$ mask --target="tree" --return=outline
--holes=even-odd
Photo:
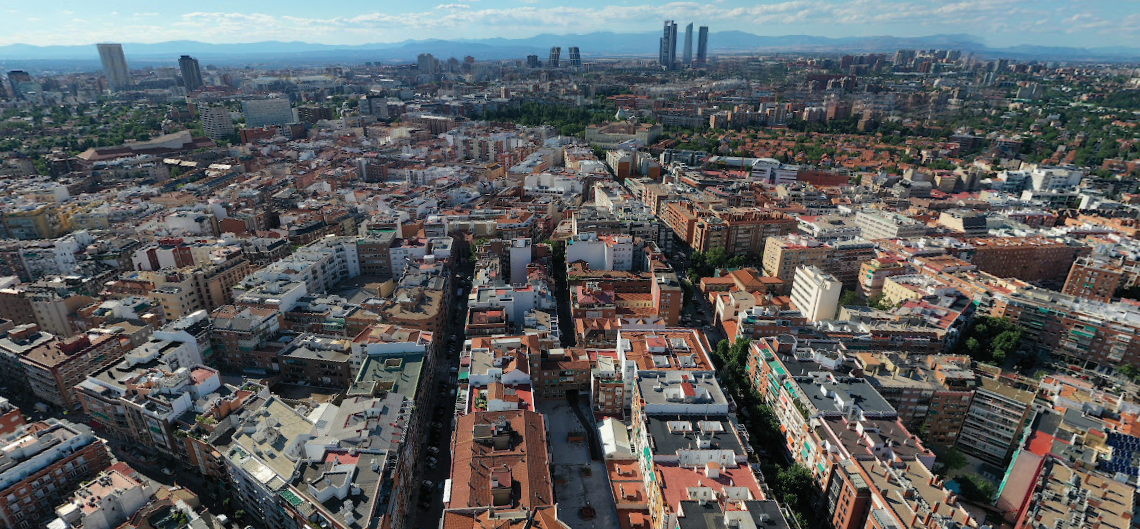
[[[815,488],[814,481],[809,470],[801,465],[796,464],[784,468],[776,469],[770,466],[763,470],[766,476],[772,476],[769,482],[773,495],[791,509],[796,516],[801,527],[807,527],[811,525],[807,522],[816,517],[816,510],[812,500],[815,495]]]
[[[1006,318],[996,318],[985,316],[980,316],[975,319],[974,324],[965,334],[965,339],[960,341],[955,349],[957,354],[964,354],[979,362],[987,363],[1000,366],[1005,364],[1013,354],[1018,351],[1023,332],[1021,328]]]
[[[718,342],[716,350],[714,352],[715,360],[722,365],[726,361],[729,356],[730,350],[729,340],[725,339]]]
[[[1140,370],[1135,365],[1131,364],[1123,364],[1116,369],[1122,375],[1130,379],[1136,380],[1140,376]]]
[[[879,310],[887,311],[892,310],[894,306],[889,299],[886,298],[884,294],[880,293],[867,300],[867,306]]]
[[[988,504],[992,501],[996,493],[996,488],[993,483],[975,474],[966,474],[955,478],[955,481],[959,483],[962,495],[969,501]]]
[[[964,455],[956,448],[952,448],[943,455],[942,462],[947,472],[964,468],[968,463],[968,461]]]
[[[854,290],[845,290],[841,296],[839,303],[840,306],[866,306],[867,302]]]

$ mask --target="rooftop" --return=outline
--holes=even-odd
[[[639,393],[646,406],[657,404],[668,404],[704,406],[711,410],[726,407],[728,402],[712,371],[638,371],[636,383]]]
[[[702,416],[704,417],[655,415],[646,417],[646,428],[654,454],[672,456],[681,450],[730,450],[739,456],[746,456],[746,450],[736,430],[735,420],[726,415]]]
[[[521,411],[483,412],[464,415],[457,419],[453,448],[452,482],[449,508],[466,508],[493,505],[509,508],[546,506],[555,503],[547,453],[547,444],[544,418],[540,413]],[[509,500],[504,503],[495,501],[492,487],[510,486]],[[501,473],[495,476],[497,484],[491,480],[495,473]]]

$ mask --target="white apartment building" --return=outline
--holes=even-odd
[[[814,322],[833,318],[837,311],[842,284],[831,275],[823,272],[816,267],[810,265],[796,269],[793,281],[791,299],[793,306],[803,314],[809,322]]]
[[[198,107],[198,113],[206,135],[212,139],[219,139],[234,134],[233,120],[229,110],[223,106],[213,105],[203,105]]]
[[[859,227],[863,238],[868,240],[883,239],[908,238],[920,237],[926,235],[926,226],[918,221],[895,213],[878,211],[859,211],[855,217],[855,225]]]
[[[580,260],[587,262],[592,270],[610,270],[631,271],[633,267],[633,260],[634,246],[633,237],[626,235],[613,235],[600,238],[593,232],[587,232],[572,237],[568,242],[566,252],[566,259],[569,264]]]
[[[271,98],[267,99],[254,99],[242,101],[243,112],[247,128],[259,128],[268,125],[285,125],[296,121],[291,104],[288,99]]]

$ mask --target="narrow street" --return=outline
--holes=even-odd
[[[457,265],[453,280],[455,292],[462,288],[464,295],[453,304],[446,335],[436,337],[439,360],[435,371],[430,378],[425,378],[419,391],[432,391],[430,413],[424,417],[429,423],[422,431],[427,432],[420,441],[425,447],[419,469],[415,474],[418,478],[414,495],[415,525],[408,525],[417,529],[433,529],[438,527],[442,516],[444,491],[442,485],[451,475],[451,445],[454,427],[454,408],[456,395],[451,392],[458,387],[457,375],[452,369],[458,370],[460,353],[465,339],[464,327],[467,310],[467,296],[471,288],[470,279],[473,275],[474,263],[470,258]],[[427,462],[429,456],[436,459],[435,469],[429,468]],[[431,481],[431,491],[426,490],[422,485],[424,480]],[[435,447],[437,452],[432,454],[429,447]]]

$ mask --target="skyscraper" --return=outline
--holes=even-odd
[[[707,64],[708,38],[708,26],[700,26],[698,34],[697,59],[696,60],[698,67],[705,67]]]
[[[573,46],[568,48],[569,58],[569,66],[573,68],[581,67],[581,61],[579,48],[577,46]]]
[[[420,53],[417,58],[417,68],[422,72],[432,74],[439,73],[440,67],[440,62],[431,53]]]
[[[119,91],[130,87],[132,83],[127,62],[121,44],[115,43],[107,43],[105,44],[97,44],[97,48],[99,53],[102,65],[109,87],[113,91]]]
[[[204,85],[198,61],[194,58],[187,55],[182,55],[178,61],[182,76],[184,86],[188,92],[192,92],[201,89]]]
[[[21,85],[32,82],[30,75],[27,72],[19,70],[15,70],[8,73],[8,77],[12,90],[12,96],[17,99],[26,99],[21,89]]]
[[[549,61],[548,59],[548,66],[552,68],[557,68],[559,66],[561,47],[550,47]]]
[[[664,69],[673,69],[676,61],[677,24],[670,20],[666,20],[664,24],[663,35],[660,40],[659,60],[661,65]]]
[[[693,28],[693,23],[690,23],[686,26],[685,31],[682,66],[691,66],[692,60]]]

